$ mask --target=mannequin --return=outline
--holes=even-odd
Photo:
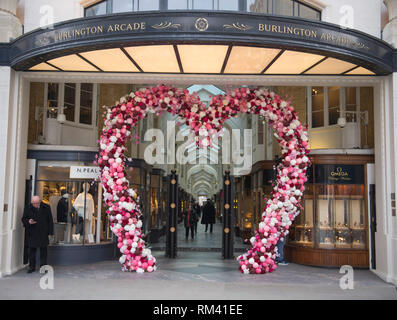
[[[84,222],[85,230],[85,238],[87,239],[88,238],[88,234],[92,234],[92,221],[94,210],[94,200],[92,196],[88,191],[89,191],[90,185],[87,181],[83,185],[83,192],[80,193],[76,198],[73,204],[74,207],[78,213],[79,217],[83,218],[84,220],[84,208],[85,210],[85,218]]]

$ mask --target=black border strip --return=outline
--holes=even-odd
[[[360,67],[362,67],[358,65],[354,67],[349,69],[339,75],[343,75],[347,74],[347,73],[352,71]]]
[[[120,49],[127,57],[135,66],[139,71],[140,72],[144,72],[143,70],[138,64],[130,55],[125,49],[124,47],[120,47]]]
[[[264,74],[278,59],[286,50],[284,49],[282,49],[273,59],[263,70],[260,74]]]
[[[302,72],[300,74],[302,75],[309,71],[313,68],[315,67],[329,58],[328,56],[327,56],[323,58],[308,68]]]
[[[91,65],[99,71],[102,72],[104,71],[89,60],[84,57],[78,53],[74,54],[83,60]]]
[[[180,73],[184,73],[183,67],[180,56],[179,51],[176,43],[175,45],[174,43],[173,48],[174,46],[174,50],[178,64],[180,69]]]
[[[224,62],[223,63],[220,74],[224,74],[224,71],[226,67],[232,50],[233,46],[234,45],[229,45],[227,52],[225,56]]]
[[[64,70],[54,65],[47,61],[43,62],[47,64],[50,66],[59,70],[60,71],[64,71]]]

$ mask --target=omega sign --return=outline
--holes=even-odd
[[[96,179],[100,177],[100,169],[99,167],[87,166],[71,166],[70,169],[70,178],[73,179]]]
[[[349,177],[349,173],[346,171],[342,171],[344,170],[340,167],[338,167],[337,166],[336,171],[331,171],[330,173],[330,177],[327,179],[337,181],[342,180],[349,181],[352,179]]]
[[[360,165],[328,164],[330,165],[316,164],[315,167],[315,183],[326,184],[364,184],[364,165]]]

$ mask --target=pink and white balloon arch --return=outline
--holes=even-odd
[[[277,177],[271,197],[266,203],[262,218],[254,237],[250,239],[252,246],[246,253],[238,257],[240,271],[244,273],[265,273],[274,271],[277,267],[275,260],[277,253],[276,245],[279,239],[285,237],[294,219],[300,212],[300,203],[303,192],[307,169],[310,164],[307,128],[300,123],[296,112],[288,101],[283,100],[276,94],[260,88],[256,89],[238,88],[224,95],[215,96],[207,108],[195,94],[190,94],[187,90],[162,85],[154,87],[143,88],[124,97],[114,106],[108,110],[100,139],[100,150],[98,161],[101,171],[101,180],[104,190],[104,201],[107,206],[112,230],[118,238],[118,247],[122,254],[120,261],[123,271],[150,272],[156,270],[156,260],[142,238],[142,229],[141,212],[138,204],[136,191],[130,188],[126,175],[126,142],[131,136],[131,129],[150,112],[159,115],[166,111],[179,116],[180,122],[186,124],[195,134],[197,147],[209,147],[211,136],[205,132],[219,132],[226,120],[241,113],[255,114],[264,117],[272,128],[281,148],[282,160],[277,169]]]

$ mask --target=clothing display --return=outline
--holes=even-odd
[[[49,197],[49,204],[51,211],[51,212],[53,219],[54,222],[57,222],[57,206],[61,197],[60,195],[53,195]]]
[[[89,183],[84,183],[83,187],[83,191],[77,196],[73,204],[73,206],[76,210],[80,218],[85,220],[84,226],[85,230],[85,238],[88,238],[88,234],[92,234],[92,226],[93,214],[95,210],[95,206],[93,197],[89,192],[88,194],[89,188]]]
[[[57,206],[57,222],[67,222],[68,212],[68,194],[64,194],[59,200]]]

